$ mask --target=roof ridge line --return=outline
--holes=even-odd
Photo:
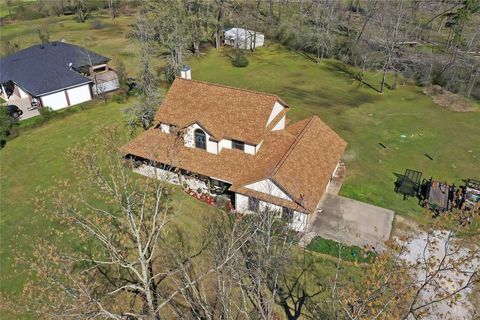
[[[305,127],[300,132],[295,140],[284,155],[277,164],[272,170],[268,177],[272,180],[274,181],[280,186],[281,184],[277,182],[274,176],[286,160],[296,147],[306,132],[307,130],[312,124],[316,117],[314,114],[309,120]],[[298,198],[290,193],[290,197],[291,197],[293,201],[306,210],[308,210],[307,209],[302,201],[298,200]]]
[[[304,127],[295,140],[289,148],[284,155],[279,161],[275,167],[272,170],[268,176],[269,178],[274,176],[279,169],[283,164],[298,144],[301,139],[304,135],[307,130],[311,125],[316,116],[312,116],[305,127]]]
[[[243,88],[234,87],[226,85],[215,83],[199,80],[190,79],[186,79],[179,77],[175,79],[179,79],[185,81],[190,81],[215,86],[231,89],[241,91],[257,94],[274,97],[278,100],[282,101],[287,106],[288,106],[278,95],[269,93],[251,90]]]

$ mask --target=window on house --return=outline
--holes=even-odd
[[[259,200],[255,198],[251,197],[249,197],[248,200],[248,207],[249,211],[256,212],[260,211],[259,210]]]
[[[206,150],[206,136],[205,132],[199,129],[197,129],[194,131],[194,135],[195,147],[197,148]]]
[[[237,149],[243,151],[244,151],[245,147],[245,143],[241,141],[236,140],[232,140],[232,147],[233,149]]]
[[[289,208],[285,207],[282,207],[282,218],[286,220],[288,223],[292,223],[293,221],[293,210]]]

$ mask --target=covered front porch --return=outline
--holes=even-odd
[[[133,162],[133,171],[139,174],[171,183],[182,187],[185,192],[195,198],[208,204],[231,211],[235,211],[241,213],[253,213],[265,210],[277,211],[281,217],[286,215],[290,227],[297,232],[303,232],[307,225],[307,214],[282,207],[282,206],[273,204],[267,200],[263,201],[250,196],[244,195],[230,190],[231,184],[214,177],[210,177],[160,163],[155,163],[149,160],[138,157],[127,155],[126,159]],[[251,201],[257,202],[256,209],[252,209]]]
[[[165,164],[157,163],[153,163],[148,160],[135,158],[133,171],[139,174],[153,178],[169,182],[169,183],[181,186],[185,192],[203,201],[219,207],[228,207],[233,210],[235,202],[235,194],[229,191],[230,183],[217,179],[170,166]],[[216,199],[212,203],[211,199]],[[231,205],[227,205],[229,201]]]

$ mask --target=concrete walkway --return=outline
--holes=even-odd
[[[306,246],[316,235],[349,245],[354,245],[362,247],[366,246],[371,250],[379,252],[386,250],[385,242],[390,237],[394,215],[393,211],[336,195],[327,193],[320,203],[318,212],[310,218],[308,225],[307,231],[302,242]]]

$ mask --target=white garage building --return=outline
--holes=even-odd
[[[0,59],[0,81],[2,98],[7,101],[19,99],[36,99],[40,107],[49,107],[53,110],[57,110],[91,100],[94,94],[99,94],[117,89],[119,85],[117,74],[108,67],[108,58],[74,45],[62,42],[51,42],[30,47]]]

